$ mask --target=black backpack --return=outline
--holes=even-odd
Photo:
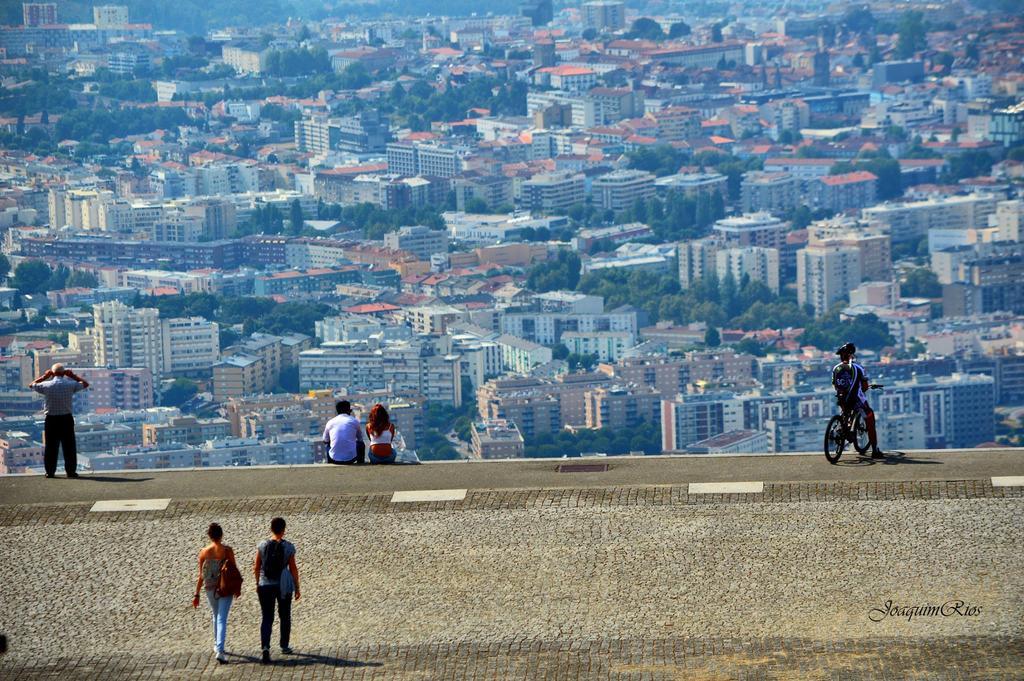
[[[267,580],[278,581],[286,566],[285,549],[282,542],[274,540],[269,540],[265,546],[262,558],[262,571]]]

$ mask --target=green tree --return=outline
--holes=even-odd
[[[487,214],[490,210],[486,202],[481,198],[473,196],[465,204],[465,212],[477,214]]]
[[[689,36],[691,32],[691,28],[687,23],[680,21],[671,24],[668,37],[673,39]]]
[[[561,250],[555,260],[535,265],[530,271],[527,278],[527,286],[532,290],[539,292],[546,292],[556,290],[571,290],[575,289],[580,280],[581,263],[579,257],[575,252],[567,250]]]
[[[660,24],[652,19],[645,17],[640,17],[634,21],[629,32],[626,35],[627,38],[653,40],[657,41],[664,39],[665,35],[663,30]]]
[[[0,280],[6,279],[6,278],[10,272],[11,268],[10,262],[6,255],[0,254]]]
[[[176,378],[167,389],[164,390],[161,396],[161,404],[165,406],[179,407],[198,393],[198,385],[195,381],[184,378]]]
[[[304,219],[302,207],[298,199],[294,199],[290,205],[290,226],[292,234],[299,234],[302,232],[304,225]]]
[[[38,260],[27,260],[19,264],[16,268],[12,284],[21,294],[32,294],[45,292],[53,272],[47,264]]]
[[[69,274],[63,285],[67,288],[95,288],[99,286],[98,278],[93,273],[82,271],[74,271]]]
[[[719,332],[713,327],[709,326],[704,337],[704,344],[708,347],[717,347],[721,345],[721,338]]]
[[[904,60],[913,56],[917,52],[927,48],[927,31],[922,13],[918,11],[908,11],[903,14],[898,25],[897,55]]]
[[[937,298],[942,295],[942,287],[938,280],[937,275],[930,269],[926,267],[919,267],[908,271],[901,284],[901,294],[908,297]]]

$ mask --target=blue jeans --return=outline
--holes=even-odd
[[[217,597],[214,589],[208,589],[206,592],[208,602],[211,609],[211,618],[214,635],[214,651],[219,654],[224,653],[227,625],[228,614],[233,600],[233,596],[221,597]]]

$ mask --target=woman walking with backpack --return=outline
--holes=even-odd
[[[223,544],[223,530],[219,524],[211,523],[208,528],[207,535],[211,543],[200,551],[198,558],[199,564],[199,575],[192,604],[195,609],[199,604],[201,590],[205,587],[207,601],[210,607],[214,639],[214,652],[219,663],[226,663],[225,645],[228,614],[237,588],[240,592],[241,579],[237,572],[233,550],[230,546]],[[230,582],[230,592],[219,587]]]
[[[296,601],[301,598],[298,569],[295,560],[296,548],[292,543],[283,539],[287,522],[282,518],[276,517],[270,522],[271,537],[258,545],[254,571],[257,581],[257,590],[262,613],[260,630],[262,653],[261,663],[267,664],[271,663],[270,652],[270,642],[276,604],[280,621],[280,645],[282,653],[290,655],[291,606],[293,593]]]

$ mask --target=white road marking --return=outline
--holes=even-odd
[[[1000,477],[992,476],[992,487],[1015,487],[1024,486],[1024,476],[998,476]]]
[[[760,481],[752,482],[720,482],[698,483],[690,483],[688,489],[688,494],[731,494],[754,493],[762,493],[764,489],[764,483]]]
[[[163,499],[146,499],[124,500],[107,500],[95,502],[89,512],[111,512],[134,511],[156,511],[165,510],[170,502],[169,498]]]
[[[467,489],[444,489],[440,490],[427,490],[395,491],[390,502],[394,503],[420,502],[443,501],[459,501],[465,499],[467,493]]]

